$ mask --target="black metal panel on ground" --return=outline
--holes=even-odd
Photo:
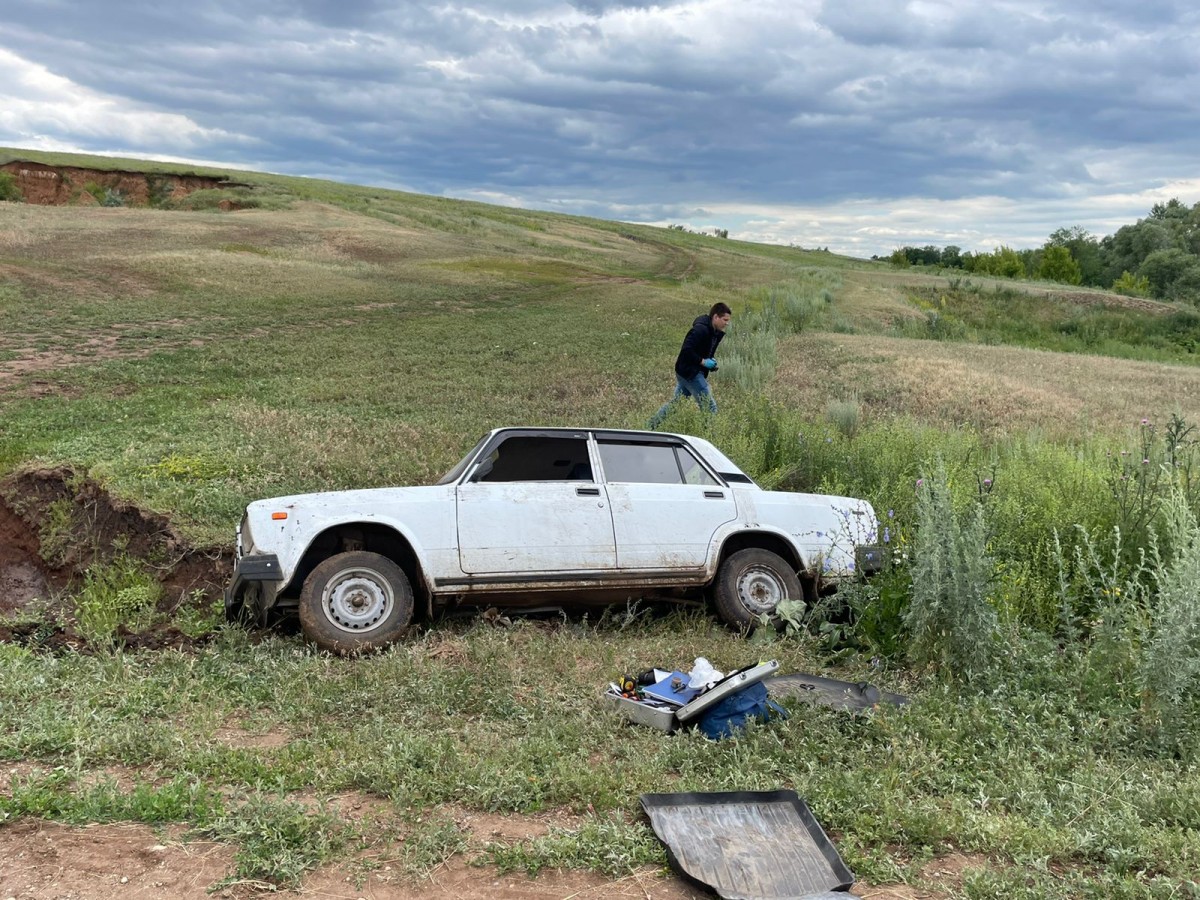
[[[865,682],[853,683],[807,674],[786,674],[763,679],[769,695],[776,697],[794,697],[808,703],[824,705],[837,709],[856,711],[869,710],[883,703],[899,706],[909,703],[909,698],[899,694],[883,691]]]
[[[655,832],[666,847],[671,864],[681,874],[731,900],[817,900],[833,893],[840,900],[854,896],[845,893],[855,880],[803,799],[791,790],[759,792],[708,792],[642,795],[640,799]]]

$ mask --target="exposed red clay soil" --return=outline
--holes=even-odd
[[[197,190],[223,187],[244,186],[213,176],[155,173],[121,170],[105,170],[49,165],[32,161],[16,160],[0,165],[0,171],[11,173],[26,203],[42,205],[97,205],[101,203],[91,191],[97,188],[118,194],[124,206],[146,206],[153,201],[178,200]]]
[[[63,609],[53,609],[54,601],[94,563],[110,559],[118,551],[149,563],[164,591],[158,609],[169,616],[187,603],[207,602],[218,596],[231,571],[232,560],[228,552],[204,552],[193,547],[177,533],[166,517],[146,512],[135,505],[115,499],[95,481],[66,467],[20,472],[0,480],[0,640],[30,641],[35,635],[40,643],[52,646],[81,646]],[[120,634],[125,645],[149,648],[182,646],[192,641],[172,626],[166,625],[140,635]]]

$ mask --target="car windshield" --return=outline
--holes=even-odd
[[[483,437],[456,465],[438,480],[435,484],[440,485],[450,484],[458,480],[469,463],[481,449],[484,443],[488,440],[491,435],[489,434]]]

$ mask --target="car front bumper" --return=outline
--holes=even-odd
[[[243,604],[246,588],[249,583],[257,583],[261,586],[260,596],[268,593],[266,582],[278,582],[282,580],[282,570],[276,554],[250,554],[240,557],[236,562],[233,576],[224,593],[226,615],[231,618],[237,615]],[[256,617],[261,614],[261,610],[252,610]]]

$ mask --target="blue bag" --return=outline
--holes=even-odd
[[[775,717],[786,719],[788,714],[781,706],[768,698],[767,689],[761,682],[756,682],[716,703],[702,713],[697,724],[707,737],[713,740],[734,735],[743,729],[750,720],[766,722]]]

